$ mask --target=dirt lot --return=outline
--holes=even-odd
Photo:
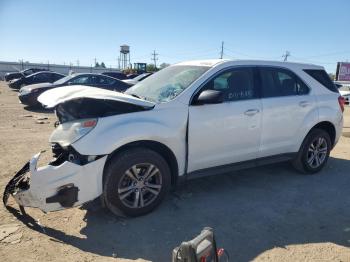
[[[328,165],[318,176],[304,176],[297,173],[286,164],[280,164],[223,175],[190,181],[169,195],[163,204],[154,212],[146,216],[132,219],[117,219],[101,207],[97,201],[84,207],[46,214],[34,209],[27,209],[28,213],[35,218],[38,224],[26,219],[19,220],[1,205],[0,210],[0,256],[2,261],[125,261],[132,260],[169,261],[172,249],[184,240],[192,239],[204,226],[214,227],[218,244],[229,252],[232,261],[350,261],[350,139],[343,136],[331,155]],[[31,111],[18,104],[17,93],[9,89],[4,82],[0,82],[0,186],[1,192],[11,176],[35,153],[43,149],[49,150],[48,137],[53,128],[55,117],[51,112]],[[347,108],[345,126],[350,138],[350,111]],[[18,207],[11,200],[12,207]]]

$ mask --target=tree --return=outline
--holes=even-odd
[[[100,67],[100,66],[98,62],[95,62],[95,67]]]
[[[157,70],[154,65],[155,64],[147,64],[146,68],[147,72],[152,72],[157,71]]]
[[[162,69],[167,67],[171,65],[167,63],[163,63],[159,65],[159,68]]]
[[[332,73],[330,73],[328,74],[332,81],[333,80],[334,82],[335,78],[335,75]]]
[[[101,63],[100,67],[105,68],[107,67],[105,65],[104,62],[101,62]]]

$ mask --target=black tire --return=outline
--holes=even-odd
[[[321,129],[313,128],[309,133],[304,140],[298,153],[296,158],[292,162],[293,167],[300,172],[306,174],[314,174],[320,171],[325,165],[327,163],[332,145],[331,140],[329,134],[325,131]],[[315,163],[315,160],[311,161],[313,152],[310,153],[311,145],[317,142],[319,138],[324,139],[325,143],[327,147],[326,150],[324,149],[325,154],[324,158],[317,167]],[[308,161],[308,160],[312,162],[311,164]],[[322,153],[317,153],[320,154]]]
[[[114,214],[118,216],[140,216],[148,213],[154,210],[159,205],[170,188],[171,182],[171,175],[169,167],[167,163],[161,155],[154,151],[146,148],[134,148],[123,152],[111,158],[107,167],[106,168],[104,176],[103,199],[107,208]],[[136,202],[136,196],[137,192],[130,193],[130,194],[126,200],[122,200],[119,192],[121,183],[125,183],[129,179],[131,184],[124,186],[124,188],[131,187],[135,182],[126,175],[126,172],[136,165],[142,165],[138,174],[139,177],[145,176],[147,172],[143,171],[142,166],[146,163],[152,165],[160,171],[156,173],[157,177],[160,181],[158,196],[154,194],[152,202],[142,207],[131,207],[124,203],[126,201],[130,198],[134,197],[134,201]],[[142,205],[143,203],[143,195],[151,197],[151,191],[147,191],[146,181],[144,181],[145,185],[141,193],[141,188],[137,189],[133,189],[134,191],[138,190],[137,205],[141,205],[139,198],[142,197]]]

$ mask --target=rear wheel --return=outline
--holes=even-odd
[[[331,142],[329,134],[325,131],[320,129],[314,128],[316,129],[311,130],[305,139],[301,147],[297,156],[293,162],[293,166],[299,171],[309,174],[313,174],[319,172],[324,166],[326,164],[329,157],[331,146]]]
[[[155,151],[143,148],[137,148],[125,151],[112,158],[109,165],[106,169],[105,173],[103,199],[108,209],[117,215],[135,216],[139,216],[150,212],[160,204],[170,187],[170,170],[166,161]]]

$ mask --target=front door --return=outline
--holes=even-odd
[[[262,112],[261,101],[256,90],[256,69],[252,67],[236,67],[218,74],[206,84],[202,88],[199,93],[204,90],[218,90],[223,92],[223,102],[216,104],[190,105],[189,110],[188,145],[188,172],[254,159],[257,157],[260,143],[261,119]]]

